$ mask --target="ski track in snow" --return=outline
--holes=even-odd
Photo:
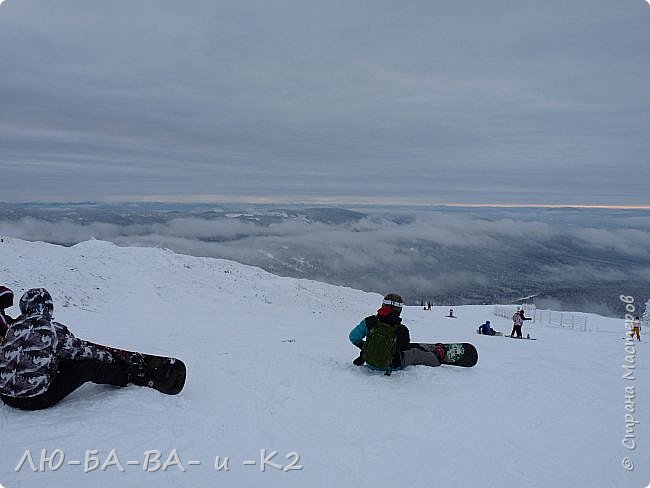
[[[311,281],[277,277],[259,269],[217,259],[182,256],[162,249],[123,248],[101,241],[88,241],[70,248],[5,238],[0,247],[0,280],[19,295],[29,287],[44,286],[54,295],[55,319],[67,325],[79,337],[119,347],[180,357],[188,365],[188,382],[179,396],[167,396],[146,388],[121,389],[87,384],[54,408],[38,412],[22,412],[0,405],[2,444],[0,482],[6,487],[122,486],[332,487],[401,486],[643,487],[650,481],[649,382],[646,344],[637,345],[635,382],[623,380],[624,344],[614,333],[580,332],[527,324],[523,327],[537,342],[478,336],[474,329],[487,318],[498,331],[510,332],[512,322],[492,316],[492,306],[457,306],[455,322],[444,319],[449,307],[435,307],[431,312],[408,306],[402,314],[415,342],[473,342],[479,351],[479,363],[474,369],[413,367],[387,377],[350,364],[357,351],[346,339],[351,328],[379,307],[381,295]],[[114,466],[84,474],[82,466],[63,465],[59,470],[33,473],[26,464],[18,473],[14,470],[26,449],[30,449],[38,466],[41,450],[63,449],[67,460],[83,460],[87,450],[98,450],[102,463],[114,448],[125,470],[124,474]],[[164,462],[175,448],[186,471],[174,466],[150,474],[126,461],[144,461],[145,451],[160,450]],[[620,444],[625,432],[625,387],[635,385],[636,450],[629,451]],[[287,453],[298,452],[303,470],[287,472],[259,468],[261,449],[279,451],[273,462],[288,465]],[[623,330],[623,321],[591,315],[590,319],[603,331]],[[229,472],[214,469],[215,456],[229,457]],[[635,461],[635,471],[627,472],[620,466],[624,455]],[[244,460],[257,460],[256,466],[243,466]],[[188,466],[190,460],[202,461],[200,466]]]

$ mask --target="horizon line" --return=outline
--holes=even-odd
[[[94,200],[72,200],[61,197],[54,197],[48,200],[13,202],[0,202],[11,205],[44,204],[69,204],[73,205],[90,204],[121,204],[137,203],[180,204],[209,204],[296,205],[346,205],[379,206],[443,207],[474,208],[526,208],[555,209],[566,208],[589,209],[630,210],[650,210],[650,204],[596,203],[526,203],[504,202],[461,202],[437,201],[402,198],[346,197],[340,196],[328,197],[278,198],[267,196],[195,195],[118,195]]]

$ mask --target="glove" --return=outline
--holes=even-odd
[[[365,362],[365,355],[363,351],[361,351],[359,355],[356,359],[353,360],[353,364],[357,366],[362,366]]]

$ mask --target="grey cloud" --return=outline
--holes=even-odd
[[[625,231],[591,228],[585,228],[583,229],[575,230],[570,234],[581,242],[585,248],[598,248],[604,250],[612,249],[612,251],[624,253],[628,255],[643,257],[647,258],[650,254],[650,233],[634,229],[626,229]]]
[[[644,83],[650,76],[645,49],[650,39],[650,15],[642,1],[621,6],[610,2],[459,2],[349,2],[335,6],[314,1],[246,2],[171,1],[51,2],[5,2],[0,13],[0,55],[0,128],[0,162],[7,201],[43,200],[52,195],[67,196],[70,200],[128,195],[265,195],[308,198],[319,196],[390,196],[438,200],[492,201],[590,201],[648,203],[642,182],[650,179],[647,158],[650,148],[644,129],[650,123],[649,97]]]

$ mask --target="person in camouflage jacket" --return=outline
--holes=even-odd
[[[6,405],[25,410],[36,410],[52,406],[86,382],[124,386],[129,383],[129,364],[126,358],[117,357],[115,353],[77,338],[63,324],[53,321],[53,305],[51,295],[43,288],[35,288],[27,291],[21,298],[19,303],[21,314],[8,328],[4,342],[0,346],[0,398]]]

